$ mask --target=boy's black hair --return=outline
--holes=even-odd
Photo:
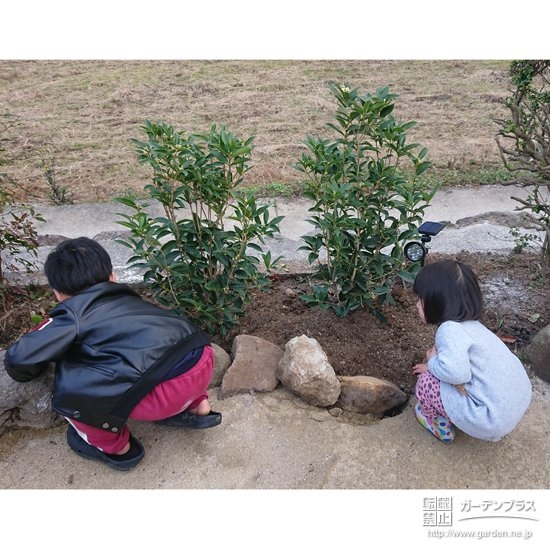
[[[423,306],[426,322],[432,324],[439,324],[449,320],[456,321],[480,320],[483,313],[483,300],[478,280],[472,269],[467,265],[454,260],[444,260],[424,265],[416,277],[413,287],[413,291],[420,299]]]
[[[98,283],[107,281],[113,270],[110,257],[106,250],[95,240],[85,237],[79,237],[61,242],[48,256],[44,265],[44,271],[50,286],[55,290],[67,295],[72,296]]]

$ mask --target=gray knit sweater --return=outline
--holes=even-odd
[[[524,367],[519,360],[498,337],[478,321],[455,322],[448,321],[441,324],[437,330],[435,340],[437,355],[431,358],[427,363],[431,373],[441,381],[441,400],[449,418],[456,427],[473,437],[491,441],[497,441],[513,430],[526,411],[530,403],[532,391],[531,384]],[[457,384],[464,384],[468,395],[464,396],[453,386]]]

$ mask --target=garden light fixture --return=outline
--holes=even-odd
[[[412,241],[406,244],[404,248],[404,253],[407,259],[412,262],[416,262],[420,261],[421,265],[423,265],[428,251],[426,244],[431,241],[431,237],[436,235],[445,227],[442,223],[426,221],[422,223],[418,229],[418,231],[421,235],[421,242],[417,241]]]

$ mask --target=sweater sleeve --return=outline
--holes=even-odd
[[[469,335],[461,328],[460,323],[449,321],[444,323],[438,328],[435,339],[437,354],[428,361],[428,367],[431,373],[440,380],[452,384],[463,384],[469,382],[472,376],[469,354],[469,349],[473,343]]]
[[[4,362],[7,374],[16,381],[23,382],[29,381],[39,376],[47,367],[49,363],[58,361],[64,356],[76,338],[76,325],[71,311],[59,305],[52,312],[52,317],[34,331],[24,335],[16,342],[7,349]]]

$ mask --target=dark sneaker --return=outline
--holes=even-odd
[[[184,411],[183,412],[171,417],[154,422],[157,424],[170,427],[181,427],[195,429],[204,429],[213,427],[221,424],[222,418],[221,413],[210,411],[210,413],[206,415],[199,415]]]
[[[106,464],[112,468],[121,471],[126,471],[136,466],[144,458],[144,449],[142,444],[130,434],[130,450],[124,455],[117,455],[104,453],[97,448],[89,444],[80,437],[73,426],[69,425],[67,432],[67,442],[70,448],[77,454],[83,458],[87,459],[100,461]]]

